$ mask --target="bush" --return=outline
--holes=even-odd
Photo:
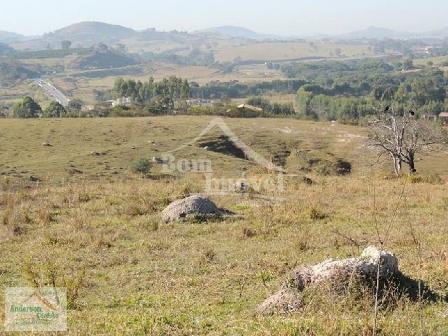
[[[151,163],[146,159],[139,159],[132,164],[132,171],[135,173],[137,173],[145,175],[149,173],[151,168]]]
[[[317,166],[316,165],[316,170],[319,175],[326,176],[343,176],[348,175],[351,173],[352,167],[351,163],[341,159],[339,159],[335,162],[334,162],[327,160],[320,160]]]
[[[60,103],[53,101],[49,104],[49,105],[43,112],[43,117],[48,118],[60,118],[65,116],[67,112],[65,108]]]
[[[306,209],[307,216],[310,219],[314,221],[322,220],[328,217],[327,214],[324,213],[318,209],[314,207],[313,207]]]
[[[338,159],[335,164],[335,166],[336,174],[342,176],[350,174],[352,170],[352,166],[350,162],[340,159]]]
[[[19,102],[15,104],[12,110],[13,116],[13,117],[18,118],[37,118],[41,116],[42,112],[40,105],[35,102],[31,97],[26,96]]]

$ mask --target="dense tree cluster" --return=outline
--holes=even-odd
[[[12,109],[12,113],[15,118],[37,118],[41,116],[42,114],[42,109],[40,105],[34,101],[31,97],[27,96],[20,100],[22,101],[16,103],[13,107]]]
[[[196,98],[209,99],[242,98],[264,95],[271,93],[291,94],[295,94],[301,86],[307,83],[307,81],[301,80],[273,80],[275,81],[256,83],[242,83],[238,81],[223,82],[215,81],[208,83],[205,85],[201,86],[196,83],[191,83],[191,97]]]
[[[447,88],[447,80],[442,71],[432,67],[415,69],[412,62],[408,60],[392,65],[379,60],[370,61],[330,62],[315,62],[311,64],[300,64],[284,66],[291,74],[310,81],[299,89],[297,96],[297,110],[300,116],[313,119],[346,120],[358,120],[368,115],[375,114],[381,104],[387,103],[393,105],[399,113],[411,109],[420,114],[428,113],[437,114],[446,109]],[[404,69],[414,69],[409,71]],[[309,80],[314,77],[313,81]]]
[[[53,100],[43,112],[43,117],[48,118],[58,118],[65,117],[67,113],[67,110],[59,103]]]
[[[375,100],[370,97],[349,97],[341,96],[335,97],[322,94],[314,94],[303,88],[299,90],[296,101],[296,110],[299,116],[308,119],[319,120],[317,119],[330,120],[353,121],[358,120],[366,116],[374,114],[377,110],[378,104]]]
[[[76,117],[81,116],[82,101],[74,99],[70,101],[69,105],[65,107],[58,102],[54,101],[50,102],[48,106],[44,109],[33,98],[26,96],[16,103],[8,110],[7,107],[3,107],[3,113],[0,106],[0,117],[27,118],[53,118]]]
[[[302,62],[298,63],[292,63],[286,64],[281,67],[282,72],[289,78],[301,79],[314,82],[315,83],[324,83],[329,79],[335,80],[339,79],[348,80],[352,79],[359,80],[366,80],[376,76],[377,75],[391,72],[395,69],[396,71],[401,66],[398,64],[393,65],[381,60],[364,59],[366,60],[339,61],[311,62],[306,63]]]
[[[175,77],[169,77],[157,82],[152,77],[149,81],[145,82],[131,80],[117,79],[114,85],[113,94],[116,98],[121,98],[126,97],[132,99],[133,103],[145,106],[156,114],[162,114],[172,112],[174,108],[175,99],[187,99],[190,95],[190,85],[187,80]]]

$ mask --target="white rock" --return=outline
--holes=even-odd
[[[181,221],[186,219],[205,218],[217,218],[222,216],[223,212],[211,201],[207,198],[203,196],[199,195],[195,195],[174,202],[164,209],[161,216],[163,221],[168,222]]]
[[[301,291],[310,286],[325,282],[334,284],[336,288],[346,284],[355,275],[370,279],[376,279],[378,273],[381,280],[398,272],[398,260],[392,253],[380,249],[374,246],[370,246],[362,252],[360,257],[337,260],[330,259],[318,264],[306,267],[300,267],[293,270],[291,277],[282,287],[280,291],[270,297],[262,304],[258,307],[258,312],[265,314],[269,314],[273,312],[283,312],[289,307],[293,310],[299,306],[299,302],[293,302],[291,290],[296,290]]]

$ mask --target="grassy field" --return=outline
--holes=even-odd
[[[240,58],[243,60],[265,60],[279,61],[315,57],[351,57],[374,56],[372,49],[368,45],[360,44],[349,44],[329,42],[312,41],[302,42],[256,42],[243,44],[229,48],[228,47],[216,50],[217,59],[221,61],[232,61],[236,58]]]
[[[57,179],[64,180],[71,177],[68,172],[73,168],[83,170],[82,176],[95,177],[104,177],[125,176],[128,172],[130,162],[143,158],[151,158],[174,149],[195,138],[208,124],[214,118],[210,117],[180,117],[81,119],[77,120],[63,119],[20,120],[8,119],[0,120],[1,127],[0,140],[3,144],[0,154],[0,174],[8,178],[26,179],[30,174],[53,181]],[[316,123],[285,119],[226,119],[227,123],[242,140],[268,158],[274,155],[277,148],[286,147],[292,151],[297,150],[310,151],[319,157],[327,151],[336,156],[352,161],[363,151],[361,141],[364,134],[362,129],[343,125],[333,126],[329,123]],[[222,158],[215,153],[204,150],[197,146],[189,146],[181,156],[204,156],[208,159],[214,159],[220,170],[242,164],[249,166],[246,161],[229,156]],[[294,159],[291,158],[290,166],[294,165]],[[52,146],[43,146],[44,142]],[[99,157],[91,153],[100,153]]]
[[[448,210],[446,152],[438,152],[418,162],[418,168],[424,175],[439,174],[441,179],[390,178],[390,168],[387,161],[375,161],[376,156],[364,145],[366,130],[351,126],[284,119],[225,119],[226,123],[240,139],[269,160],[288,149],[283,166],[292,175],[286,178],[282,202],[273,203],[248,195],[214,196],[213,200],[220,206],[241,214],[244,218],[204,223],[163,224],[159,218],[160,211],[173,200],[205,190],[202,174],[163,175],[156,164],[147,178],[130,173],[130,166],[134,160],[159,156],[191,141],[206,127],[212,117],[171,117],[120,119],[40,120],[0,120],[0,183],[0,227],[2,250],[0,257],[0,283],[2,287],[42,284],[54,279],[56,284],[69,290],[69,335],[373,335],[373,304],[371,295],[308,293],[299,312],[288,315],[260,316],[255,313],[257,306],[278,288],[290,270],[299,265],[316,263],[326,259],[358,255],[366,245],[378,243],[377,233],[385,242],[386,248],[394,252],[400,260],[400,269],[411,278],[420,279],[439,295],[448,295],[447,214]],[[379,335],[446,335],[448,331],[447,302],[422,303],[401,297],[392,304],[380,307],[378,321]],[[235,157],[231,149],[220,153],[207,150],[201,145],[192,144],[174,154],[179,158],[208,158],[216,175],[231,176],[269,174],[253,162]],[[339,176],[318,168],[337,159],[352,163],[352,174]],[[213,130],[208,136],[207,141],[219,139],[220,130]],[[4,317],[4,297],[0,294],[0,313]],[[302,181],[305,175],[315,181],[311,186]],[[31,182],[29,176],[39,177],[43,182]]]

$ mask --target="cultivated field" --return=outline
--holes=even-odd
[[[257,306],[278,289],[288,272],[298,265],[318,263],[328,258],[343,258],[356,255],[365,247],[382,239],[386,248],[397,254],[402,272],[413,279],[421,279],[441,298],[448,295],[447,152],[439,152],[418,162],[421,178],[390,178],[389,161],[379,160],[365,145],[366,130],[351,126],[284,119],[225,119],[225,123],[244,142],[268,160],[279,160],[289,175],[285,179],[285,190],[277,195],[283,200],[274,203],[258,197],[256,193],[212,197],[217,204],[240,214],[241,218],[199,223],[163,224],[159,217],[160,211],[173,200],[204,191],[204,177],[198,173],[164,175],[156,163],[146,178],[130,172],[131,162],[143,158],[158,157],[183,145],[190,144],[173,154],[179,159],[210,159],[214,174],[230,177],[270,175],[267,171],[252,161],[237,157],[235,150],[222,136],[221,130],[215,129],[202,139],[191,143],[213,118],[181,116],[125,119],[0,120],[0,184],[0,226],[2,250],[0,257],[0,286],[5,287],[52,283],[67,288],[69,295],[69,335],[373,335],[373,294],[350,288],[344,293],[335,294],[324,290],[304,292],[301,310],[289,315],[260,316],[255,313]],[[380,335],[446,335],[448,331],[448,305],[441,299],[432,303],[414,301],[404,296],[379,306],[378,327]],[[352,173],[341,177],[331,168],[338,159],[352,164]],[[0,311],[3,317],[4,303],[0,301]],[[215,144],[220,151],[211,151]]]

